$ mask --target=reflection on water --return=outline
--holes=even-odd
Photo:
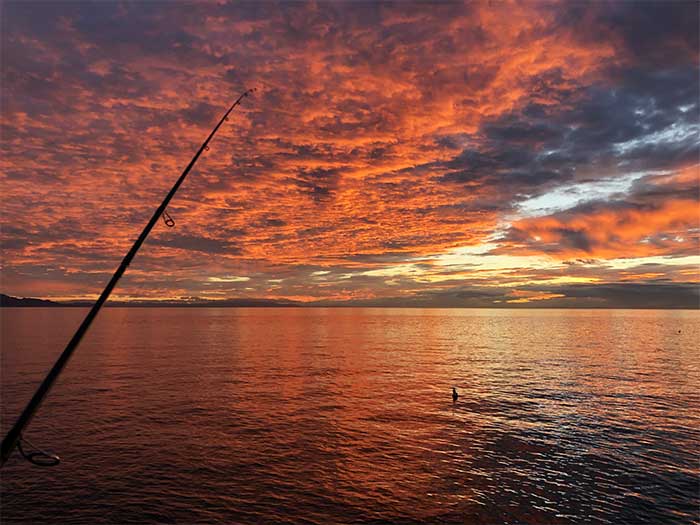
[[[27,523],[232,522],[255,523],[699,523],[700,361],[695,344],[700,338],[699,312],[655,311],[300,309],[113,309],[103,312],[26,434],[37,445],[60,453],[64,462],[51,469],[38,469],[14,456],[2,471],[2,521]],[[8,428],[84,315],[79,309],[3,309],[2,314],[2,431]],[[456,404],[451,401],[452,385],[461,393]]]

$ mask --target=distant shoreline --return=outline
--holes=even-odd
[[[611,305],[554,306],[534,303],[530,304],[507,304],[483,306],[459,305],[445,305],[423,304],[357,303],[351,304],[347,303],[315,302],[280,301],[267,299],[230,299],[218,301],[190,302],[167,302],[137,301],[133,302],[115,301],[105,303],[104,307],[113,308],[389,308],[412,309],[480,309],[545,310],[618,310],[622,309],[631,310],[700,310],[700,305],[693,307],[683,306],[651,306],[645,305],[633,306]],[[94,303],[90,301],[78,301],[62,302],[33,298],[19,298],[0,294],[0,308],[90,308]]]
[[[264,299],[229,299],[231,300],[190,302],[158,301],[135,301],[131,302],[119,301],[113,301],[105,303],[104,307],[228,307],[302,307],[308,305],[304,303],[291,301],[283,301]],[[19,298],[0,294],[0,307],[18,307],[23,308],[30,307],[91,307],[95,302],[86,300],[60,302],[43,299],[31,298]]]

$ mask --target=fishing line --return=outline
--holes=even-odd
[[[24,459],[35,465],[43,467],[54,466],[60,463],[60,458],[58,455],[44,451],[29,441],[26,437],[20,436],[17,442],[17,446],[18,450]],[[29,444],[34,450],[28,453],[24,451],[23,443]]]

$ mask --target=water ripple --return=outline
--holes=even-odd
[[[60,467],[38,470],[14,456],[2,471],[2,523],[140,523],[439,524],[700,523],[700,392],[700,360],[694,342],[700,339],[700,317],[697,312],[612,311],[213,309],[109,309],[104,312],[29,429],[28,438],[64,457]],[[13,420],[84,313],[75,309],[44,310],[42,332],[36,330],[36,309],[4,309],[2,317],[2,358],[3,430]],[[461,399],[452,404],[450,387],[457,386]]]

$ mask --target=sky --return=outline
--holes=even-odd
[[[9,295],[63,300],[96,298],[150,216],[216,122],[244,89],[258,88],[226,122],[168,208],[177,226],[157,225],[112,296],[117,300],[266,298],[335,304],[415,306],[698,307],[700,274],[700,140],[698,3],[694,2],[472,2],[468,3],[258,2],[3,2],[1,6],[0,110],[2,114],[0,164],[2,266],[0,291]]]

